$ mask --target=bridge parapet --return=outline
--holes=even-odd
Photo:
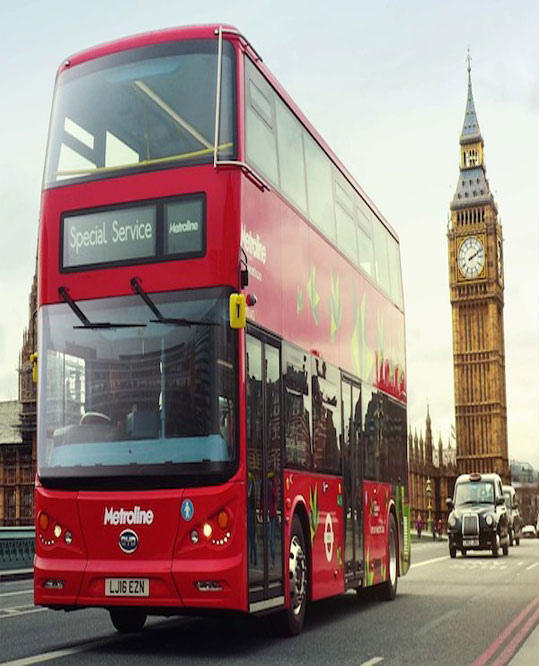
[[[31,527],[0,527],[0,571],[5,571],[13,569],[24,569],[33,567],[33,562],[35,547],[35,528]]]

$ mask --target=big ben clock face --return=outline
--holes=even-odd
[[[485,260],[485,254],[483,245],[478,237],[470,236],[464,241],[460,247],[458,255],[458,266],[463,276],[468,279],[477,278],[481,273],[483,269]]]

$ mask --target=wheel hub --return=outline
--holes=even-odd
[[[396,583],[397,575],[397,567],[396,546],[395,539],[393,533],[390,534],[394,537],[390,538],[389,545],[389,575],[392,586],[394,587]]]
[[[291,542],[290,548],[289,577],[290,599],[290,606],[295,616],[300,614],[306,595],[306,561],[304,552],[298,537],[294,535]]]

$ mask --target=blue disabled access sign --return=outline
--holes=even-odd
[[[186,499],[182,502],[181,511],[182,516],[185,521],[189,521],[192,519],[194,512],[194,507],[192,502],[190,499]]]

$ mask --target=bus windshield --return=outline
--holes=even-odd
[[[44,188],[69,181],[117,175],[119,171],[136,171],[212,161],[214,153],[217,77],[217,40],[191,40],[182,42],[173,42],[123,51],[91,60],[64,70],[58,78],[53,107],[44,179]],[[233,46],[227,40],[223,44],[218,158],[229,159],[235,158],[235,56]]]
[[[214,288],[152,295],[152,301],[164,317],[158,321],[139,295],[82,301],[77,304],[90,321],[122,322],[120,326],[100,329],[83,325],[67,303],[44,306],[41,311],[39,430],[39,473],[40,479],[137,475],[142,476],[217,473],[229,471],[237,457],[236,420],[236,346],[234,333],[228,323],[228,289]]]

